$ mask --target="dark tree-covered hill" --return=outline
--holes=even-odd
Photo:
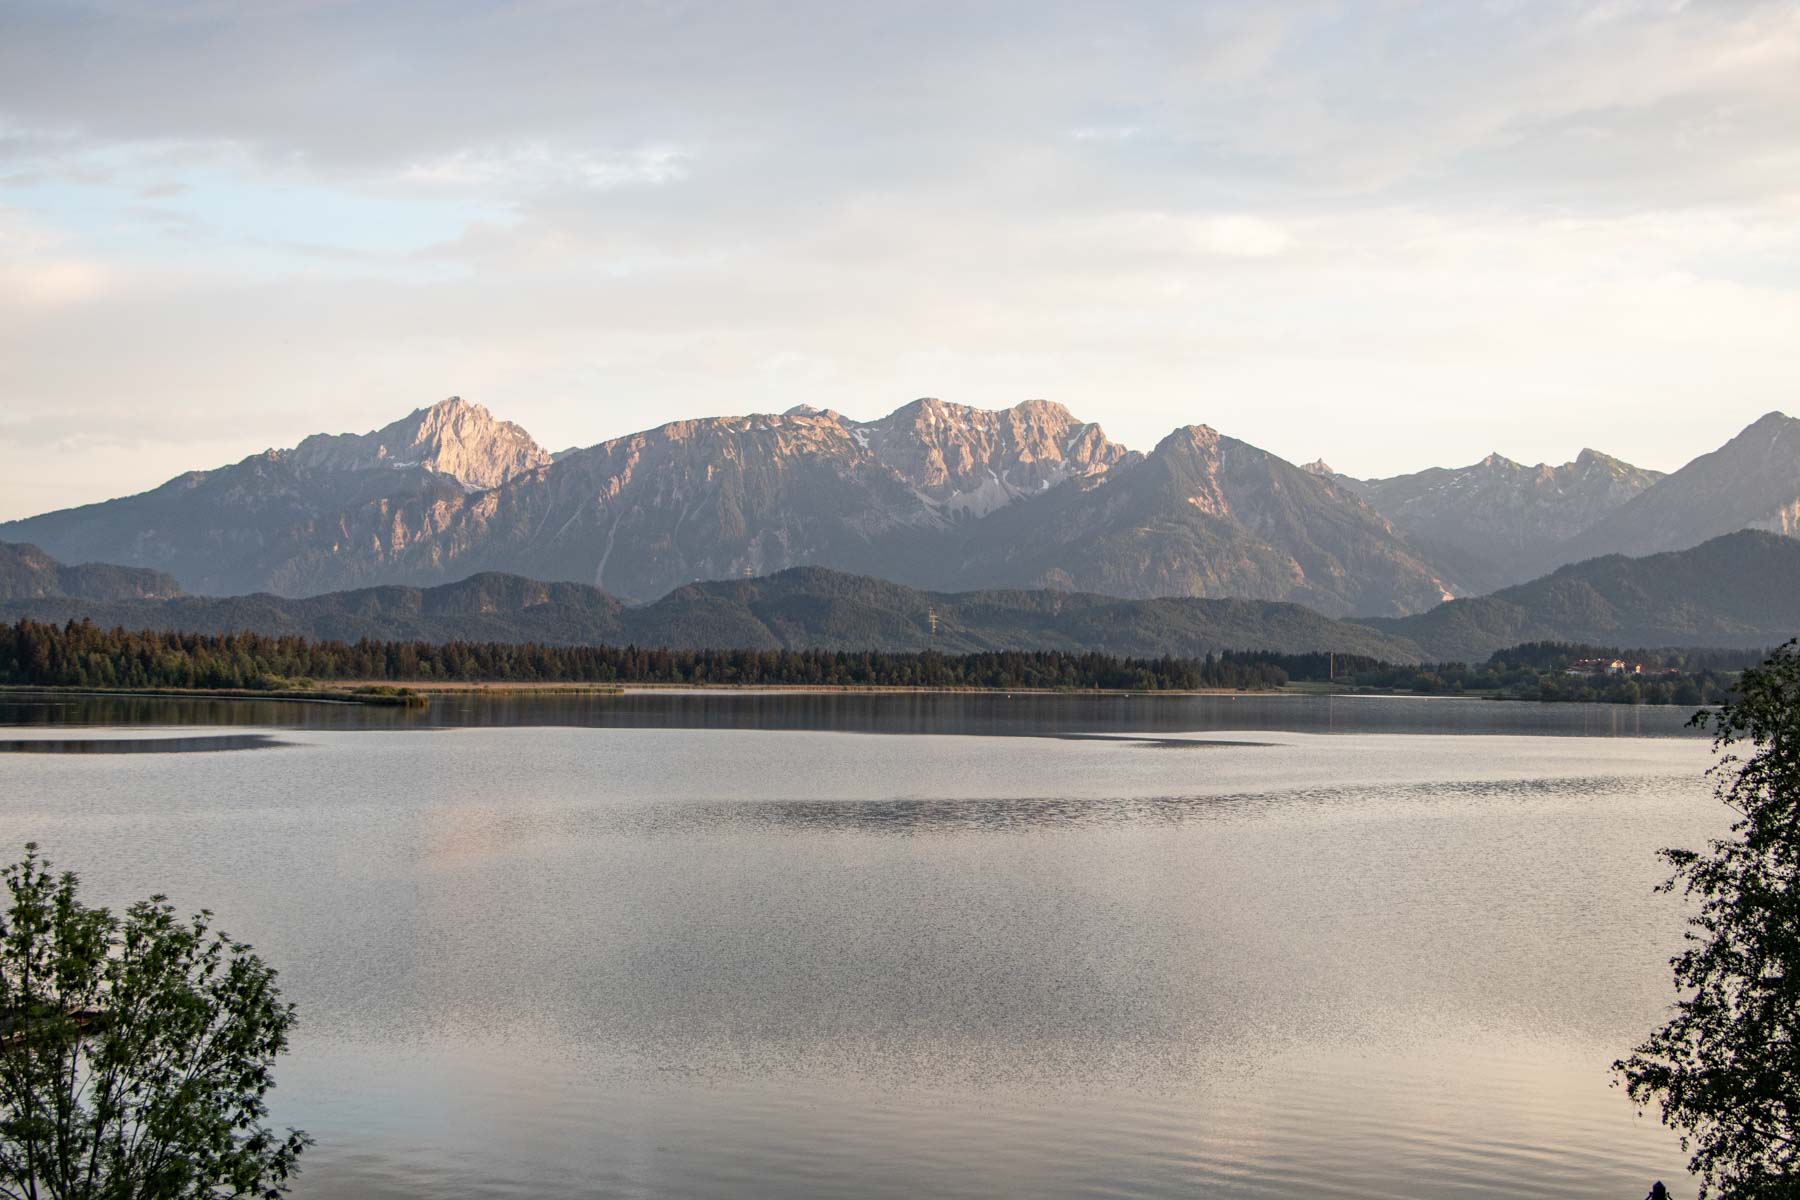
[[[1572,564],[1543,577],[1478,598],[1454,600],[1415,617],[1366,621],[1374,629],[1415,643],[1429,661],[1478,661],[1503,648],[1534,640],[1654,646],[1763,647],[1800,635],[1800,541],[1767,532],[1745,530],[1713,539],[1690,549],[1635,558],[1611,555]]]
[[[597,588],[490,573],[435,587],[377,587],[292,599],[271,595],[99,601],[52,595],[0,603],[0,616],[55,621],[90,618],[100,625],[215,633],[237,631],[331,639],[534,642],[556,645],[608,643],[695,648],[933,651],[956,654],[1000,650],[1055,650],[1131,656],[1196,656],[1228,650],[1333,651],[1399,662],[1417,662],[1415,647],[1364,626],[1332,620],[1299,605],[1269,601],[1175,598],[1135,600],[1047,590],[938,593],[818,568],[794,568],[765,578],[690,584],[648,605],[629,607]]]

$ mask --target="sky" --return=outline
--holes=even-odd
[[[1204,423],[1299,462],[1321,457],[1364,477],[1474,461],[1493,449],[1525,462],[1565,462],[1586,446],[1671,470],[1773,408],[1800,414],[1800,3],[1666,0],[1070,3],[1046,0],[351,4],[317,0],[0,0],[0,519],[108,498],[320,432],[366,431],[453,393],[482,403],[557,450],[684,418],[814,405],[872,418],[921,395],[992,408],[1048,397],[1141,449],[1180,425]]]

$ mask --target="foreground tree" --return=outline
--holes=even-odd
[[[1,872],[11,905],[0,921],[0,1196],[29,1200],[192,1200],[216,1197],[277,1197],[309,1139],[296,1130],[279,1137],[263,1125],[273,1062],[285,1048],[295,1009],[280,1000],[273,971],[243,945],[211,929],[209,912],[182,921],[161,895],[131,906],[122,916],[80,903],[74,874],[55,875],[30,843],[25,859]]]
[[[1792,641],[1759,668],[1744,672],[1737,697],[1716,711],[1697,714],[1693,723],[1715,730],[1717,796],[1738,814],[1729,837],[1714,840],[1707,851],[1664,850],[1675,872],[1660,890],[1681,891],[1698,902],[1685,949],[1671,961],[1680,998],[1668,1023],[1615,1067],[1636,1103],[1658,1103],[1664,1123],[1678,1130],[1705,1197],[1751,1198],[1800,1197],[1800,658]]]

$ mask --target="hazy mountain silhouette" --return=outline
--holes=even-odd
[[[0,601],[0,618],[91,619],[103,625],[213,633],[237,630],[351,640],[359,638],[569,643],[600,642],[695,648],[796,648],[970,651],[1012,649],[1092,650],[1132,656],[1198,656],[1225,649],[1334,650],[1414,662],[1413,647],[1357,624],[1333,621],[1297,604],[1191,598],[1139,600],[1050,591],[931,592],[819,568],[794,568],[766,578],[690,584],[649,605],[630,607],[587,585],[488,573],[428,588],[392,585],[293,599],[264,594],[229,597],[182,596],[165,600],[47,595]]]

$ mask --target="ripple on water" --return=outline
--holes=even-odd
[[[279,966],[302,1023],[274,1097],[275,1117],[317,1135],[297,1198],[548,1196],[1642,1196],[1652,1177],[1679,1178],[1680,1152],[1607,1084],[1607,1069],[1663,1012],[1680,912],[1652,892],[1659,845],[1693,844],[1722,824],[1705,793],[1703,742],[1513,736],[1307,735],[1267,728],[1197,753],[1147,753],[1139,738],[873,737],[835,733],[535,727],[442,732],[299,730],[290,754],[11,755],[0,761],[0,839],[39,841],[107,904],[170,889],[179,904],[208,904]]]

